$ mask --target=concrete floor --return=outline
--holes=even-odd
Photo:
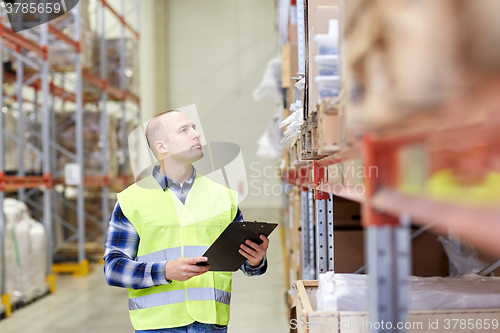
[[[102,266],[95,265],[94,270],[89,276],[80,278],[64,275],[57,276],[57,293],[45,297],[25,307],[14,312],[10,318],[0,320],[0,332],[5,333],[134,333],[128,315],[127,290],[108,286],[104,280]],[[280,230],[276,229],[270,237],[270,245],[268,251],[269,268],[265,275],[257,277],[247,277],[240,271],[234,273],[231,306],[231,318],[228,331],[235,333],[282,333],[289,332],[288,317],[285,301],[285,294],[283,257],[280,234]],[[278,221],[279,217],[277,210],[244,210],[245,220]]]

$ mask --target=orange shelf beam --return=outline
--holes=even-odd
[[[500,253],[500,243],[497,238],[500,233],[500,208],[482,208],[438,201],[433,199],[405,194],[396,190],[388,189],[382,189],[376,193],[372,199],[372,207],[393,216],[399,216],[403,213],[409,214],[413,223],[421,225],[432,225],[432,230],[442,234],[448,234],[450,229],[462,239],[470,241],[477,247],[492,254],[497,255]]]
[[[339,151],[316,161],[319,166],[325,166],[335,164],[346,161],[356,159],[362,157],[363,147],[362,141],[353,143],[353,144],[343,148]]]
[[[19,34],[14,33],[11,29],[3,25],[1,30],[2,34],[2,37],[6,39],[12,43],[5,44],[6,46],[14,44],[15,45],[37,53],[42,57],[44,57],[45,53],[42,47],[35,42],[30,40]],[[17,51],[17,47],[12,49]]]
[[[4,189],[8,191],[9,190],[13,190],[21,188],[25,188],[26,189],[30,188],[34,188],[42,186],[46,184],[44,176],[26,176],[22,177],[16,176],[4,176]]]
[[[48,30],[50,34],[54,35],[55,37],[71,46],[76,50],[74,51],[80,52],[80,49],[79,44],[54,26],[55,25],[49,24],[48,26]]]
[[[104,7],[107,7],[113,15],[119,19],[121,23],[122,24],[134,34],[137,39],[140,39],[140,34],[135,30],[133,28],[125,19],[122,15],[118,14],[118,12],[104,0],[101,0],[102,3]]]
[[[46,53],[43,47],[19,34],[14,33],[10,28],[2,25],[1,29],[1,34],[3,38],[2,44],[11,49],[17,52],[20,47],[38,53],[43,58]],[[111,97],[117,100],[126,100],[139,105],[140,103],[140,98],[135,94],[126,90],[123,91],[117,87],[106,84],[97,76],[94,75],[84,69],[82,72],[82,77],[84,81],[102,90],[107,90]],[[52,25],[49,24],[49,32],[72,47],[77,51],[79,51],[79,44],[63,33]],[[65,90],[54,85],[54,93],[59,97],[67,93]],[[39,79],[30,85],[34,88],[40,85]],[[64,99],[66,100],[75,101],[75,97],[72,93],[71,96]],[[4,74],[9,80],[8,73],[4,72]]]
[[[359,189],[354,185],[348,185],[334,184],[326,183],[324,184],[318,185],[316,189],[325,192],[332,194],[336,196],[344,198],[348,200],[354,201],[359,203],[363,203],[365,201],[365,197],[364,193],[359,193]]]

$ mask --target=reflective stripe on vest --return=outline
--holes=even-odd
[[[186,300],[184,288],[179,290],[169,291],[166,292],[153,294],[129,299],[129,310],[135,310],[149,308],[164,305],[185,302]],[[222,290],[209,288],[188,288],[187,290],[188,300],[192,301],[207,300],[212,300],[229,305],[230,303],[231,293]]]
[[[169,261],[174,260],[181,257],[181,247],[175,247],[173,248],[169,248],[161,250],[137,257],[135,261],[142,262],[148,262]],[[184,253],[184,257],[193,257],[202,256],[209,247],[210,246],[183,246]]]

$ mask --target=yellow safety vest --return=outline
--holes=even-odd
[[[183,205],[169,188],[165,192],[152,176],[148,177],[129,187],[117,195],[120,206],[124,214],[133,225],[140,237],[140,243],[135,260],[139,262],[153,262],[171,260],[181,257],[202,256],[205,251],[234,219],[237,212],[237,193],[202,176],[197,174],[194,182]],[[136,330],[145,330],[178,327],[187,325],[195,321],[210,324],[227,325],[229,321],[232,272],[214,272],[210,271],[185,281],[174,281],[170,284],[137,290],[129,289],[129,310],[132,324]]]

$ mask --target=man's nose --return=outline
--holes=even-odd
[[[201,136],[201,134],[197,131],[195,130],[197,129],[193,129],[194,133],[194,137],[195,139],[199,139]]]

